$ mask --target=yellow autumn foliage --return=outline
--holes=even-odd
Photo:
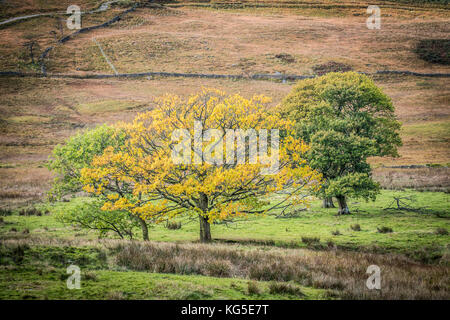
[[[292,123],[271,112],[267,106],[271,99],[262,95],[247,99],[236,94],[228,95],[218,90],[204,89],[200,93],[184,98],[174,95],[166,95],[156,100],[156,105],[152,110],[140,114],[130,123],[118,123],[115,127],[126,135],[125,145],[118,151],[108,147],[101,156],[94,158],[90,168],[84,168],[81,173],[85,191],[106,197],[103,210],[125,210],[143,218],[158,222],[186,213],[197,214],[207,218],[209,222],[228,219],[253,213],[263,214],[271,210],[285,210],[288,206],[304,203],[309,189],[316,191],[320,188],[321,176],[309,167],[303,157],[309,147],[299,139],[295,138]],[[218,129],[224,138],[226,130],[280,130],[278,169],[275,174],[262,174],[262,169],[268,167],[269,155],[258,153],[258,163],[229,163],[225,161],[211,164],[203,158],[205,152],[215,140],[203,141],[200,146],[202,151],[199,163],[195,161],[195,149],[189,157],[188,163],[176,163],[173,159],[174,148],[177,143],[172,137],[174,130],[185,129],[192,138],[196,134],[194,125],[196,121],[202,125],[202,138],[207,129]],[[274,194],[277,203],[268,204],[262,200]],[[223,155],[227,154],[227,145],[223,143]],[[261,144],[261,135],[256,140]],[[217,155],[215,150],[212,154]]]

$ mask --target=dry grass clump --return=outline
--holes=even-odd
[[[336,229],[337,230],[333,230],[331,233],[332,235],[337,236],[341,235],[340,231]]]
[[[97,274],[95,272],[91,271],[85,271],[82,276],[83,279],[93,281],[97,281]]]
[[[116,291],[111,291],[113,292],[109,292],[106,297],[109,300],[126,300],[126,296],[122,293],[124,292]]]
[[[249,295],[259,295],[261,293],[261,289],[259,287],[258,283],[255,281],[249,281],[248,283],[248,287],[247,291]]]
[[[315,73],[320,76],[332,72],[346,72],[351,71],[354,69],[352,67],[346,64],[341,63],[332,61],[326,63],[313,66],[312,68]]]
[[[314,251],[297,249],[263,248],[244,248],[231,245],[223,245],[156,243],[152,242],[144,243],[128,242],[124,244],[119,243],[111,249],[116,253],[116,263],[120,266],[135,270],[166,273],[211,275],[223,277],[236,277],[262,281],[293,282],[303,285],[330,290],[339,296],[350,299],[450,299],[450,284],[449,269],[447,265],[436,265],[422,264],[400,255],[348,252],[339,250],[325,251]],[[366,272],[368,265],[377,264],[382,269],[382,291],[368,290],[365,284],[367,277]]]
[[[383,226],[381,228],[377,228],[377,231],[380,233],[392,233],[393,231],[393,229],[389,227]]]
[[[270,283],[269,288],[271,294],[286,294],[298,296],[304,296],[304,295],[299,286],[289,283],[277,282],[274,282]]]

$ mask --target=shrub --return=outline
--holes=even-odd
[[[249,281],[248,284],[248,294],[251,295],[258,295],[262,292],[261,291],[257,282],[255,281]]]
[[[351,71],[352,67],[348,65],[341,63],[331,61],[326,63],[313,66],[313,70],[317,75],[321,76],[331,72],[344,72]]]
[[[312,286],[315,288],[322,289],[327,289],[342,290],[345,288],[345,284],[339,279],[333,276],[325,275],[322,274],[315,277],[312,282]]]
[[[10,247],[1,247],[0,245],[0,265],[4,265],[11,264],[11,260],[14,264],[21,264],[23,261],[25,256],[25,252],[29,250],[30,247],[26,244],[16,244],[18,245],[13,245]]]
[[[302,237],[301,239],[303,243],[307,244],[308,245],[318,244],[320,242],[320,238],[318,237]]]
[[[84,272],[83,277],[86,281],[87,280],[97,281],[97,276],[95,272],[90,271],[86,271],[87,272]]]
[[[359,224],[354,224],[349,227],[354,231],[361,231],[361,228]]]
[[[378,232],[381,233],[392,233],[393,231],[393,229],[389,227],[384,226],[380,228],[377,228]]]
[[[330,249],[336,249],[337,247],[335,243],[331,240],[328,240],[327,243],[327,247]]]
[[[19,215],[24,216],[42,216],[42,212],[39,210],[35,208],[26,208],[19,211]]]
[[[229,261],[225,260],[213,260],[206,264],[207,274],[211,276],[223,277],[227,277],[230,276],[232,267]]]
[[[270,283],[269,288],[271,294],[287,294],[299,296],[304,296],[304,295],[299,287],[295,285],[289,283],[279,282],[274,282]]]
[[[9,216],[13,214],[13,211],[11,209],[7,208],[0,208],[0,216]]]
[[[441,228],[437,228],[435,231],[435,234],[440,235],[448,235],[448,230],[444,228],[440,227]]]
[[[442,248],[438,245],[430,245],[416,250],[411,253],[407,254],[416,260],[418,260],[424,263],[430,264],[438,262],[442,257],[443,259]]]
[[[286,53],[275,54],[275,58],[279,59],[282,63],[291,63],[295,62],[295,58],[291,55]]]
[[[341,235],[340,231],[339,230],[335,230],[331,232],[332,235],[337,236]]]
[[[450,65],[450,39],[426,39],[418,42],[414,51],[421,59],[431,63],[434,63],[446,65]]]

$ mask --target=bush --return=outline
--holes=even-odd
[[[302,237],[301,239],[303,243],[304,243],[308,245],[312,245],[320,243],[320,238],[318,237]]]
[[[0,208],[0,216],[9,216],[13,214],[13,211],[11,209],[7,208]]]
[[[331,72],[347,72],[352,70],[351,66],[345,64],[332,61],[326,63],[313,66],[313,70],[317,75],[321,76]]]
[[[248,284],[248,294],[251,295],[258,295],[262,292],[261,291],[257,282],[255,281],[249,281]]]
[[[24,260],[24,259],[26,251],[28,251],[30,247],[28,245],[16,244],[18,245],[6,246],[0,246],[0,265],[8,265],[13,263],[14,265],[21,264]]]
[[[42,216],[42,212],[39,210],[35,208],[27,208],[20,210],[19,213],[20,216]]]
[[[435,234],[440,235],[448,235],[448,230],[444,228],[440,227],[441,228],[437,228],[435,231]]]
[[[354,231],[361,231],[361,228],[359,224],[354,224],[349,227]]]
[[[450,39],[425,39],[427,40],[422,40],[418,42],[414,51],[421,59],[431,63],[434,63],[446,65],[450,65]]]
[[[229,261],[225,260],[213,260],[206,264],[206,266],[207,274],[211,276],[222,277],[228,277],[231,275],[232,267],[231,263]]]
[[[86,271],[82,276],[85,280],[97,281],[97,276],[95,272],[90,271]]]
[[[328,240],[327,243],[327,247],[330,249],[336,249],[337,247],[335,243],[331,240]]]
[[[340,231],[339,230],[335,230],[331,232],[332,235],[337,236],[341,235]]]
[[[271,294],[287,294],[299,296],[304,296],[304,295],[299,287],[295,285],[289,283],[277,282],[274,282],[270,283],[269,288]]]
[[[378,232],[381,233],[392,233],[393,231],[393,229],[389,227],[384,226],[380,228],[377,228]]]

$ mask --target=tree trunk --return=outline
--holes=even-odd
[[[325,197],[323,200],[323,208],[335,208],[335,206],[333,202],[333,198],[331,197]]]
[[[346,214],[350,214],[350,213],[349,209],[347,205],[346,198],[345,196],[337,196],[336,198],[338,202],[339,206],[339,209],[338,214],[341,215]]]
[[[202,193],[200,195],[200,206],[204,214],[203,215],[199,215],[200,229],[200,241],[203,242],[209,242],[212,240],[211,236],[210,225],[207,214],[208,208],[208,198],[206,194]]]
[[[139,217],[138,216],[138,220],[141,226],[143,238],[144,241],[148,241],[149,240],[148,231],[148,227],[146,221]]]
[[[208,222],[208,218],[201,215],[199,215],[200,225],[200,241],[206,243],[204,242],[209,242],[212,240],[211,236],[210,227],[210,223]]]

